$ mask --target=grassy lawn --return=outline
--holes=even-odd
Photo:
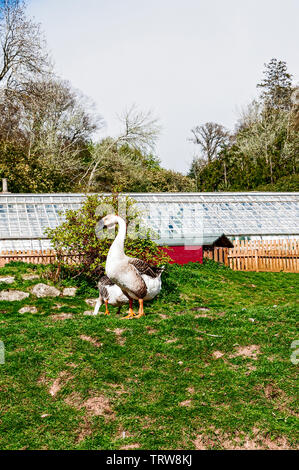
[[[63,281],[64,286],[76,285],[79,289],[74,298],[64,297],[38,299],[32,295],[23,301],[0,301],[0,338],[6,347],[5,364],[0,365],[0,449],[205,449],[242,448],[298,448],[298,407],[296,403],[296,366],[290,361],[292,341],[299,339],[296,329],[296,297],[298,293],[298,275],[285,273],[261,273],[235,272],[211,262],[201,264],[193,263],[183,266],[172,265],[163,275],[164,288],[158,299],[145,305],[146,318],[122,320],[111,307],[111,315],[94,317],[82,314],[90,308],[84,299],[97,297],[97,290],[84,283]],[[27,291],[37,282],[52,283],[45,278],[45,267],[12,263],[0,270],[0,276],[15,275],[15,282],[9,285],[1,283],[0,290],[17,289]],[[40,280],[23,281],[21,275],[26,272],[40,274]],[[34,304],[38,313],[18,313],[19,308]]]

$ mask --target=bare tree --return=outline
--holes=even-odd
[[[229,137],[229,133],[223,126],[212,122],[208,122],[201,126],[197,126],[191,130],[193,137],[188,140],[201,147],[202,155],[209,163],[215,158],[216,158],[221,146],[228,142]]]
[[[4,82],[7,86],[20,81],[22,82],[30,76],[42,74],[51,68],[49,57],[45,48],[45,41],[41,32],[40,25],[34,22],[26,17],[26,8],[25,3],[21,0],[0,0],[0,82]]]
[[[262,104],[257,101],[258,100],[253,100],[252,102],[245,106],[243,106],[240,110],[239,109],[237,122],[235,126],[235,133],[236,133],[241,130],[247,129],[249,128],[261,119],[262,115]]]
[[[103,142],[95,146],[94,148],[92,161],[87,170],[81,179],[81,181],[88,176],[87,191],[90,189],[99,166],[103,158],[110,152],[113,147],[118,147],[125,144],[132,148],[134,148],[146,153],[154,149],[161,129],[156,118],[153,117],[151,111],[147,112],[139,111],[134,104],[130,109],[124,111],[119,118],[123,126],[123,129],[117,137],[113,139],[107,139]]]
[[[20,144],[26,151],[29,159],[33,154],[43,166],[48,166],[75,174],[77,170],[82,169],[82,162],[79,156],[90,140],[93,134],[102,124],[102,119],[94,112],[93,105],[85,96],[71,87],[70,83],[51,76],[50,78],[37,81],[29,81],[14,89],[10,88],[3,90],[0,94],[0,111],[5,112],[0,114],[0,135],[4,140]]]

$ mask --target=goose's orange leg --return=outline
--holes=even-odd
[[[138,315],[135,316],[135,318],[141,318],[139,317],[145,316],[143,305],[143,299],[139,299],[139,310]]]
[[[108,307],[108,300],[105,300],[105,307],[106,307],[104,315],[105,314],[106,315],[110,315],[110,313]]]
[[[126,316],[122,318],[125,319],[129,319],[135,317],[135,314],[133,310],[133,301],[131,298],[129,301],[129,314]]]

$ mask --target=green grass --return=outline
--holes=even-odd
[[[140,319],[122,320],[111,307],[111,316],[86,317],[83,312],[90,309],[85,302],[86,297],[97,297],[97,290],[83,282],[64,281],[63,285],[76,285],[80,288],[75,298],[37,299],[33,296],[20,302],[0,302],[0,338],[6,347],[5,364],[0,365],[0,449],[119,449],[124,447],[146,449],[176,449],[250,447],[281,447],[296,448],[298,441],[298,416],[296,404],[296,366],[291,361],[291,343],[299,338],[296,329],[296,297],[298,293],[298,275],[286,273],[261,273],[235,272],[212,262],[202,264],[192,263],[184,266],[172,265],[163,276],[163,292],[156,300],[145,305],[146,317]],[[11,274],[17,276],[13,285],[0,284],[0,290],[15,289],[27,290],[40,280],[22,282],[21,273],[36,272],[43,278],[46,268],[12,262],[0,271],[0,275]],[[39,311],[35,314],[20,314],[17,310],[26,305],[35,305]],[[72,319],[58,320],[52,316],[62,313],[72,313]],[[253,357],[242,354],[242,347],[252,346]],[[59,388],[52,397],[53,384]],[[125,329],[119,336],[114,329]],[[59,310],[54,308],[58,302],[63,305]],[[96,341],[92,344],[86,337]]]

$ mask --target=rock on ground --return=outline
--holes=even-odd
[[[29,297],[29,293],[16,290],[11,290],[7,291],[1,291],[0,294],[0,300],[7,301],[20,301],[28,297]]]
[[[67,296],[74,297],[76,294],[77,289],[76,287],[72,287],[70,288],[64,288],[63,291],[63,296]]]
[[[39,275],[33,274],[23,274],[22,277],[23,280],[31,280],[38,279],[39,277]]]
[[[10,276],[2,277],[1,275],[0,279],[0,283],[12,284],[15,280],[15,277],[14,276]]]
[[[19,313],[23,314],[24,313],[37,313],[37,308],[33,306],[26,306],[22,308],[19,311]]]
[[[39,283],[34,286],[32,290],[32,294],[39,298],[46,297],[56,297],[60,295],[60,291],[54,287],[41,283]]]
[[[98,299],[86,299],[85,301],[89,306],[94,307],[95,307],[96,303]]]

